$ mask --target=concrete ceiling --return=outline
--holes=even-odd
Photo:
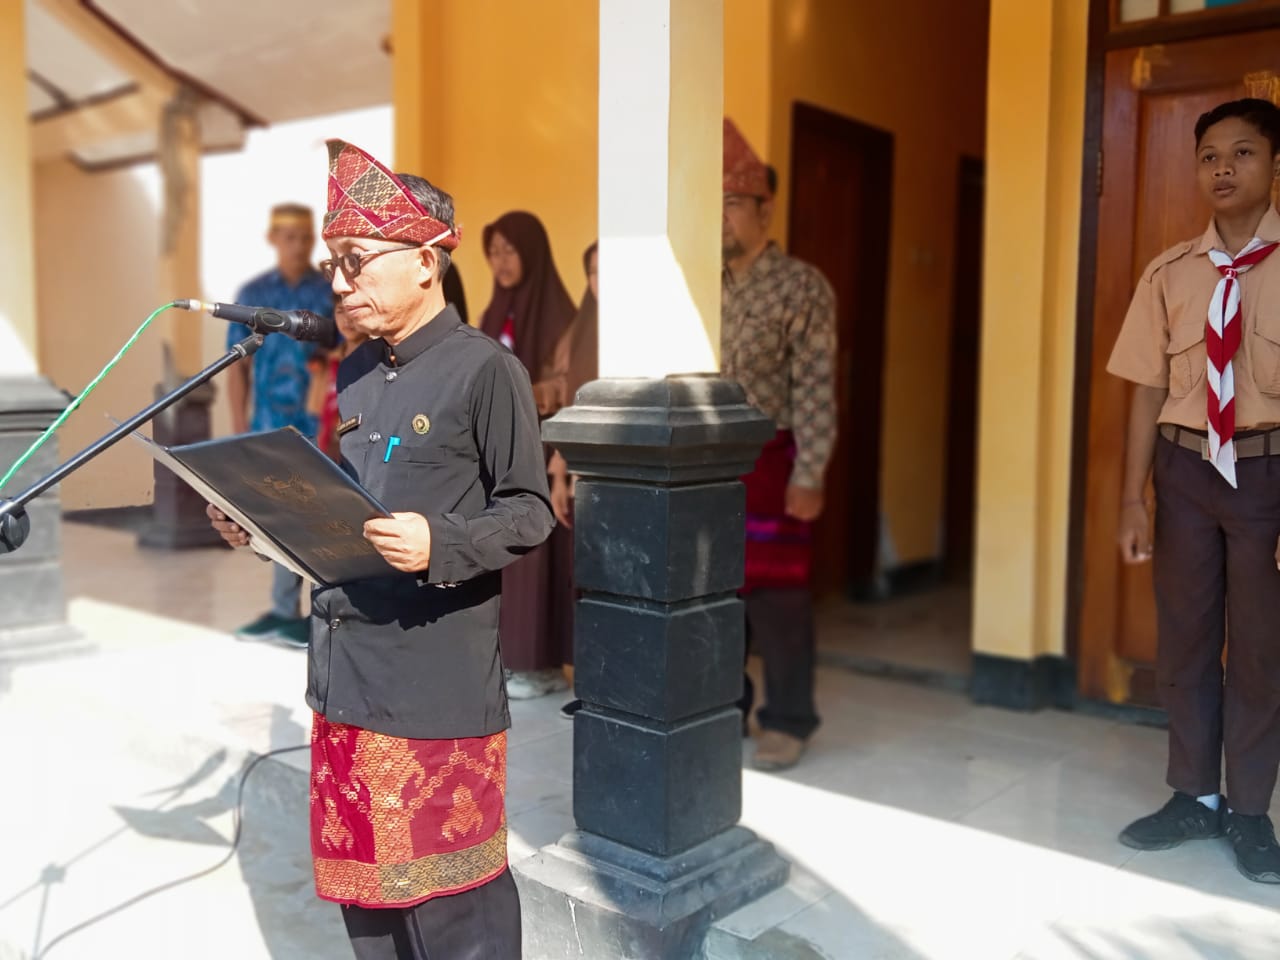
[[[391,63],[385,45],[390,29],[390,0],[114,0],[26,0],[29,110],[37,161],[65,154],[87,167],[110,166],[155,156],[159,108],[179,85],[198,92],[205,149],[235,149],[242,145],[245,127],[385,104],[391,100]]]

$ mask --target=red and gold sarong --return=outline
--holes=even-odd
[[[746,488],[745,591],[774,588],[800,588],[809,586],[812,560],[812,533],[810,524],[787,516],[785,510],[786,492],[795,462],[796,446],[792,431],[780,431],[763,449],[752,473],[743,478]]]
[[[507,864],[507,834],[504,803],[506,772],[506,733],[467,739],[431,740],[394,737],[335,722],[317,714],[313,716],[310,804],[311,840],[317,895],[325,900],[368,907],[409,907],[438,896],[459,893],[482,885],[502,873]]]

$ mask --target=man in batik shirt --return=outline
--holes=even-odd
[[[816,268],[783,254],[766,236],[773,210],[772,172],[759,159],[730,120],[724,122],[721,372],[743,385],[749,401],[774,420],[779,433],[763,451],[752,474],[746,477],[747,506],[745,602],[748,646],[754,645],[764,660],[765,702],[756,716],[762,729],[753,762],[758,769],[779,770],[796,764],[819,721],[813,701],[815,637],[810,581],[812,524],[822,513],[824,474],[836,437],[834,380],[835,300],[830,285]],[[744,717],[750,713],[754,691],[748,678],[742,703]]]
[[[311,836],[317,894],[341,905],[357,960],[519,960],[520,916],[516,887],[507,866],[506,731],[510,723],[498,642],[501,569],[545,540],[553,526],[537,413],[528,376],[515,356],[464,322],[445,298],[442,282],[458,240],[451,197],[421,178],[391,172],[354,145],[330,140],[329,202],[323,234],[332,257],[321,264],[350,321],[371,339],[344,358],[337,378],[341,464],[393,514],[367,521],[364,536],[391,566],[388,576],[317,589],[313,592],[307,700],[312,709]],[[244,532],[211,507],[210,516],[229,543],[247,544]]]

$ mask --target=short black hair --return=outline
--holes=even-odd
[[[765,166],[766,182],[771,197],[776,196],[778,181],[778,174],[776,168],[771,164]]]
[[[1226,119],[1235,117],[1241,119],[1254,126],[1270,143],[1272,155],[1280,153],[1280,108],[1268,100],[1257,98],[1244,98],[1223,103],[1200,116],[1195,126],[1195,141],[1198,149],[1205,134],[1209,128]]]
[[[454,202],[452,196],[421,177],[405,173],[397,173],[396,175],[412,195],[432,217],[454,230]],[[451,267],[451,253],[438,245],[434,247],[439,263],[439,276],[443,277]]]

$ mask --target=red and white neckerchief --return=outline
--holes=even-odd
[[[1233,358],[1241,343],[1241,301],[1239,277],[1262,260],[1280,245],[1274,242],[1269,243],[1255,237],[1234,259],[1224,251],[1213,249],[1207,254],[1221,275],[1210,303],[1206,328],[1207,374],[1208,455],[1211,463],[1233,488],[1237,488],[1234,440],[1235,422]]]

